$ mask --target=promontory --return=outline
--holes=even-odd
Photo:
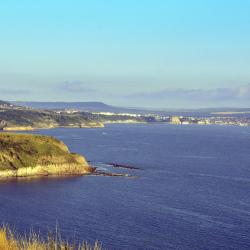
[[[70,153],[66,145],[61,141],[49,136],[8,133],[0,133],[0,178],[17,177],[59,176],[74,175],[83,175],[91,173],[94,169],[89,166],[85,158],[79,154]]]

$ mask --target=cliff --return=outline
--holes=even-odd
[[[43,176],[56,175],[56,176],[63,175],[81,175],[91,173],[92,169],[88,164],[84,157],[78,154],[70,153],[66,145],[62,142],[52,137],[36,135],[31,135],[7,133],[0,133],[0,178],[11,177]]]
[[[103,127],[102,123],[93,119],[91,119],[86,115],[78,113],[74,114],[62,113],[58,113],[53,111],[39,110],[30,110],[23,108],[24,109],[19,108],[9,109],[0,109],[0,120],[6,121],[6,125],[4,126],[4,130],[26,130],[44,128],[50,128],[67,127],[71,128],[92,127]]]

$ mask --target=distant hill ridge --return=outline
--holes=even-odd
[[[182,108],[184,109],[176,108],[168,108],[168,107],[160,109],[139,108],[133,107],[121,107],[109,105],[102,102],[40,102],[18,101],[12,102],[12,104],[19,106],[25,106],[29,108],[47,110],[59,110],[70,109],[83,111],[96,112],[102,112],[125,113],[133,113],[145,115],[144,114],[170,115],[198,116],[209,116],[216,112],[250,112],[250,108],[223,107],[213,108]]]
[[[0,100],[0,105],[8,104],[10,103]]]
[[[23,106],[39,109],[78,109],[82,110],[86,109],[90,110],[103,109],[107,109],[113,107],[101,102],[12,102],[13,104]]]
[[[25,106],[30,108],[39,109],[58,110],[69,109],[73,109],[82,111],[97,112],[104,112],[125,113],[137,113],[144,114],[150,112],[149,110],[141,108],[135,108],[119,107],[106,104],[102,102],[35,102],[15,101],[10,103],[20,106]]]

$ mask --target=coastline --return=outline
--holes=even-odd
[[[192,125],[203,126],[230,126],[245,127],[249,127],[250,125],[249,124],[237,123],[196,123],[198,124],[190,123],[186,123],[180,124],[168,122],[159,122],[161,121],[153,122],[147,122],[135,121],[131,120],[133,121],[107,121],[103,122],[99,125],[91,125],[71,126],[47,126],[39,127],[25,126],[21,126],[5,127],[1,130],[4,132],[13,132],[30,131],[51,129],[64,128],[70,128],[68,129],[75,128],[89,129],[94,128],[105,128],[105,125],[114,124],[165,124],[169,125],[186,126]]]
[[[93,172],[93,168],[89,166],[89,168],[83,168],[83,166],[78,164],[51,164],[47,165],[38,165],[34,167],[24,167],[17,169],[13,170],[9,169],[5,170],[0,170],[0,179],[17,178],[35,177],[62,176],[81,176],[90,174]]]
[[[102,125],[89,125],[82,126],[84,125],[78,126],[45,126],[41,127],[23,126],[15,126],[5,127],[1,130],[4,131],[8,132],[23,131],[32,131],[42,129],[47,129],[64,128],[103,128],[105,127],[104,124],[100,124]]]

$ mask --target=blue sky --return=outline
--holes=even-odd
[[[109,104],[127,106],[163,108],[185,107],[234,106],[250,107],[250,1],[244,0],[146,0],[95,0],[47,1],[12,0],[0,2],[0,99],[11,100],[68,101],[103,101]]]

